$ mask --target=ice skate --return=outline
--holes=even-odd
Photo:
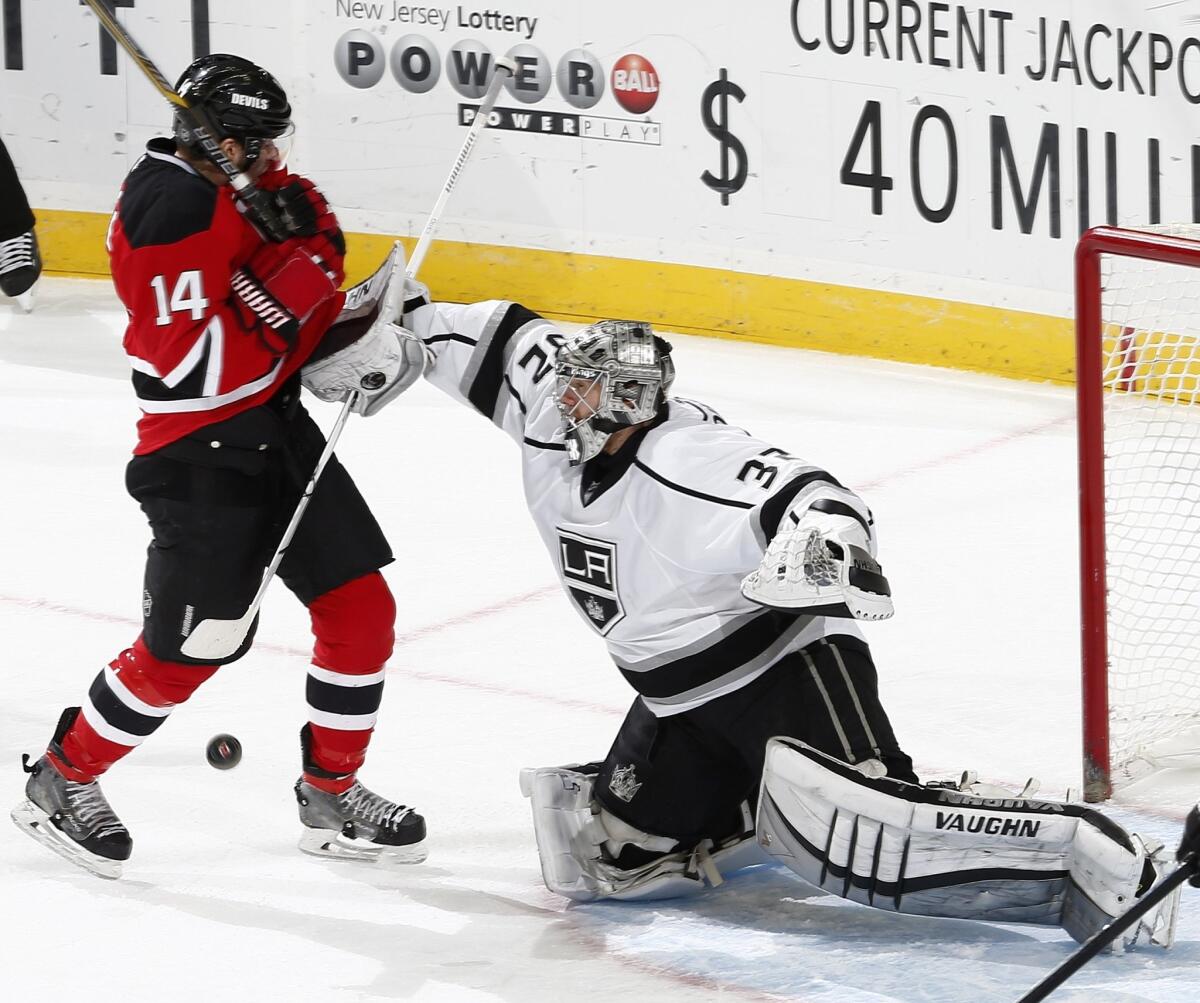
[[[424,819],[411,808],[394,803],[372,792],[357,781],[343,794],[330,794],[299,779],[294,788],[299,807],[300,819],[305,828],[299,843],[300,850],[313,855],[365,861],[408,864],[422,862],[428,854],[424,842],[426,832]]]
[[[45,755],[29,766],[29,755],[22,756],[23,767],[29,775],[24,800],[12,809],[11,816],[18,827],[46,847],[78,866],[102,878],[113,879],[120,877],[122,862],[130,856],[132,844],[129,832],[112,810],[97,781],[82,783],[72,781],[63,776]]]
[[[31,230],[25,233],[9,239],[0,241],[0,292],[15,299],[26,313],[32,312],[34,287],[41,273],[42,264],[35,232]]]

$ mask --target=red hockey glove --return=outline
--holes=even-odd
[[[301,241],[290,241],[283,245],[265,244],[245,265],[233,273],[231,287],[243,306],[260,323],[254,324],[267,348],[275,354],[282,354],[294,348],[300,327],[315,309],[336,294],[340,280],[340,257],[336,281],[323,260],[308,247],[308,243],[323,239],[319,237]]]
[[[331,231],[323,231],[311,237],[299,238],[289,242],[305,249],[321,264],[335,287],[339,288],[345,279],[344,265],[345,249],[345,241],[339,228]]]

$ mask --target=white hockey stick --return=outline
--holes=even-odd
[[[267,568],[257,592],[245,613],[237,619],[206,619],[197,624],[181,646],[182,653],[190,658],[212,660],[228,658],[241,647],[260,608],[268,586],[284,557],[314,491],[317,482],[335,447],[359,394],[352,392],[345,402],[295,511]],[[496,70],[447,179],[425,225],[407,265],[407,277],[415,277],[427,253],[441,215],[480,134],[486,126],[507,75],[511,77],[517,69],[515,62],[502,57],[496,59]],[[391,281],[384,308],[393,310],[393,317],[402,305],[403,284]]]

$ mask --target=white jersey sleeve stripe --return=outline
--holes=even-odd
[[[477,340],[454,332],[445,334],[435,335],[423,339],[425,344],[430,346],[441,343],[450,342],[454,342],[464,344],[473,348],[478,344]]]
[[[835,495],[853,508],[855,503],[862,504],[854,493],[846,489],[830,473],[818,468],[809,468],[792,479],[761,505],[757,520],[762,533],[767,541],[774,537],[786,513],[802,504],[808,495],[814,497]],[[860,517],[865,511],[868,525],[870,512],[863,506]]]
[[[551,324],[523,306],[505,301],[491,301],[463,306],[448,304],[419,304],[403,318],[407,327],[420,338],[434,360],[425,372],[429,381],[461,402],[468,404],[520,443],[536,413],[540,414],[553,387],[554,357],[563,337]]]
[[[566,451],[566,444],[562,442],[557,443],[540,441],[527,436],[523,440],[524,444],[538,449],[549,450]]]
[[[855,508],[848,504],[829,497],[821,497],[814,500],[808,508],[815,511],[819,511],[831,514],[846,516],[855,520],[861,524],[865,532],[870,536],[871,528],[869,520]]]
[[[507,378],[507,369],[513,342],[525,327],[533,323],[542,323],[542,319],[518,304],[511,304],[505,311],[493,315],[482,333],[463,378],[461,388],[468,401],[479,411],[494,421],[499,420],[498,408],[501,391],[507,386],[512,390],[512,384]],[[522,410],[527,409],[514,389],[513,394]]]
[[[754,509],[754,504],[733,499],[728,499],[698,491],[675,483],[659,474],[639,460],[635,459],[634,465],[654,480],[673,490],[686,495],[717,504],[732,507],[746,509]]]

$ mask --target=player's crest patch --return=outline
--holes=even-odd
[[[643,783],[636,781],[635,769],[633,765],[619,766],[613,770],[609,784],[609,789],[613,794],[624,802],[629,803],[637,793]]]
[[[564,581],[572,598],[596,630],[603,635],[607,633],[626,615],[617,590],[617,557],[615,544],[559,530],[559,549],[560,565]]]

